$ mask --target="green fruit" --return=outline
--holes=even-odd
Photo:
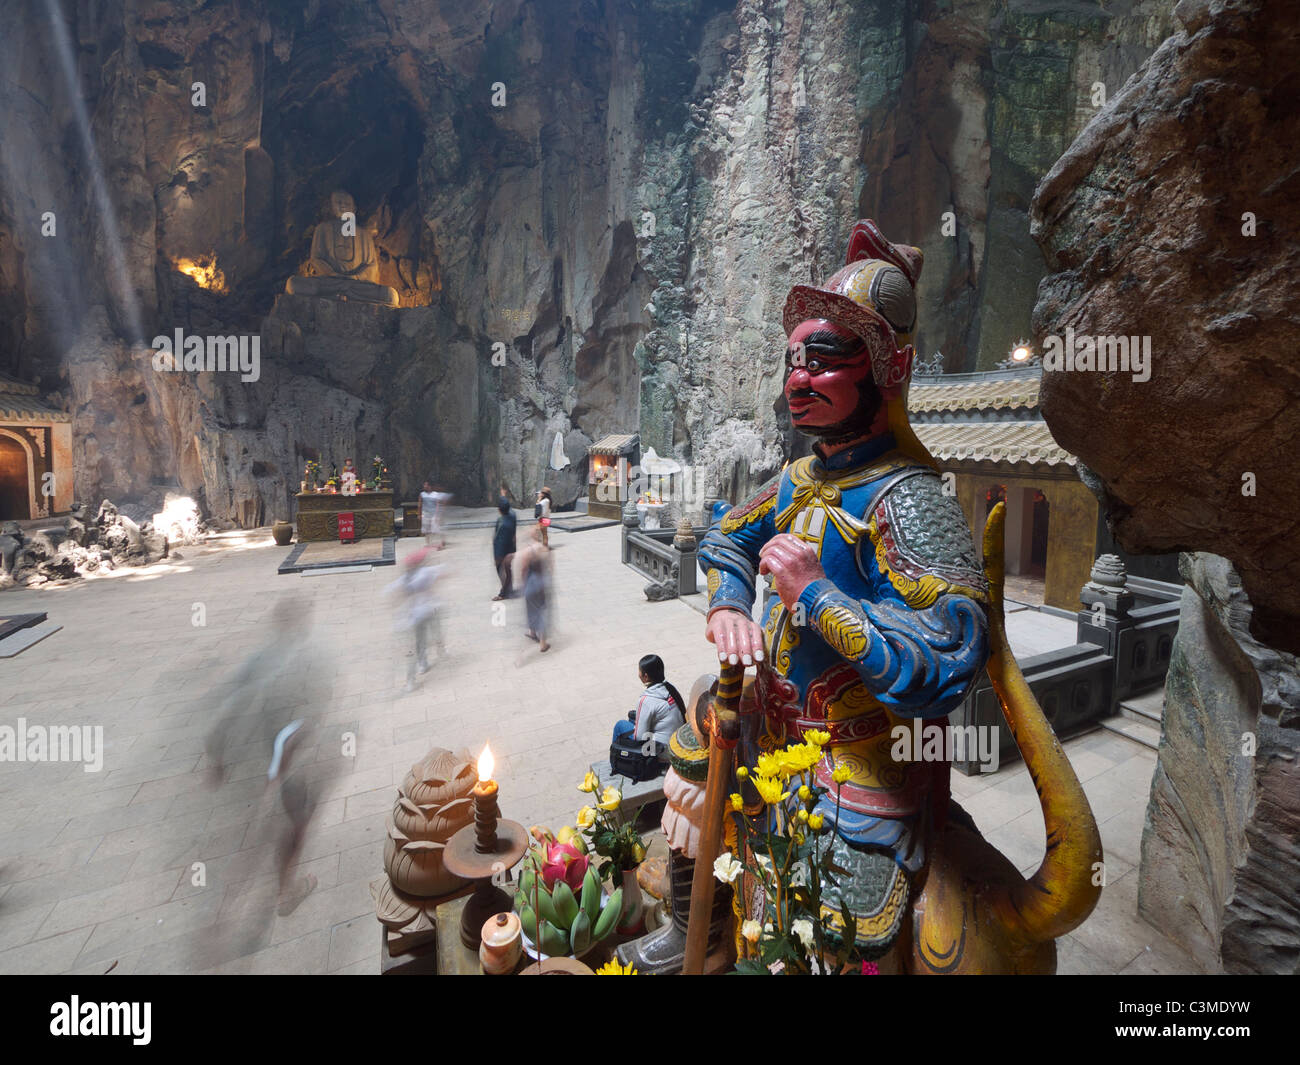
[[[529,868],[525,868],[521,874],[519,880],[519,889],[527,899],[532,899],[536,880],[536,875],[535,871]]]
[[[575,956],[580,954],[587,949],[591,942],[592,924],[584,911],[580,910],[577,915],[570,933],[570,945]]]
[[[543,918],[555,925],[567,928],[570,922],[564,921],[560,917],[556,908],[553,894],[545,890],[544,885],[537,896],[538,910]]]
[[[621,886],[613,892],[595,924],[592,935],[592,941],[599,941],[612,931],[621,915],[622,897],[622,888]]]
[[[514,895],[512,907],[515,913],[520,913],[528,904],[528,900],[522,891],[517,890]]]
[[[548,921],[544,921],[542,926],[541,939],[541,949],[543,953],[554,956],[567,954],[569,949],[569,938],[564,931]]]
[[[538,938],[537,917],[536,912],[529,907],[526,906],[518,911],[522,929],[530,941],[534,941]]]
[[[581,907],[589,922],[594,923],[598,918],[600,911],[601,885],[600,880],[593,867],[589,867],[583,881],[581,897]]]
[[[556,923],[565,928],[571,928],[579,912],[578,903],[567,883],[557,880],[552,892],[552,898],[556,911],[561,919]]]

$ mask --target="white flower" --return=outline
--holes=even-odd
[[[791,930],[800,940],[805,950],[812,952],[814,948],[814,937],[812,920],[806,919],[799,919],[792,923]]]
[[[743,872],[744,867],[729,851],[718,856],[713,865],[715,877],[720,881],[727,884],[733,883]]]
[[[761,936],[763,928],[757,920],[747,920],[743,922],[741,929],[742,936],[751,943],[757,943]]]

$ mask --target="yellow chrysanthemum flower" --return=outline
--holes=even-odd
[[[755,776],[752,780],[753,785],[765,803],[770,805],[780,802],[789,797],[789,792],[783,791],[783,781],[764,776]]]
[[[743,780],[749,775],[749,771],[745,766],[741,766],[736,769],[736,774],[737,778]]]
[[[620,790],[611,785],[606,785],[601,795],[601,801],[597,804],[599,809],[608,812],[618,809],[621,803],[622,796]]]
[[[638,975],[637,971],[631,963],[625,966],[621,965],[616,957],[595,970],[597,975]]]
[[[755,772],[759,775],[771,778],[782,778],[789,775],[788,762],[785,756],[785,752],[761,753],[756,761]]]
[[[804,802],[808,802],[812,795],[811,789],[805,784],[800,786],[797,793],[799,799]]]
[[[852,774],[852,768],[846,763],[840,762],[834,769],[832,773],[832,780],[837,784],[842,784],[848,781]]]
[[[815,831],[820,831],[824,824],[824,818],[822,814],[818,813],[810,816],[807,821],[809,828]]]
[[[597,814],[594,808],[590,806],[584,806],[577,812],[577,826],[581,829],[590,828],[595,822]]]
[[[589,770],[586,774],[583,782],[579,787],[579,791],[587,793],[594,793],[599,786],[599,780],[595,773]]]
[[[789,746],[781,754],[781,761],[783,762],[786,775],[794,775],[805,771],[819,761],[822,756],[821,748],[811,743],[803,743]]]
[[[819,747],[829,743],[831,736],[828,731],[810,729],[803,732],[803,738],[807,741]]]
[[[809,823],[810,818],[807,809],[799,808],[797,816],[800,823]]]
[[[733,810],[738,812],[743,811],[743,796],[739,793],[732,793],[730,796],[730,803]]]

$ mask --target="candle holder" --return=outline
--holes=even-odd
[[[476,882],[475,890],[466,902],[460,925],[460,939],[466,948],[477,951],[480,945],[483,925],[490,917],[512,909],[512,897],[493,882],[494,874],[501,873],[503,878],[523,857],[527,850],[528,833],[518,822],[499,819],[498,786],[491,779],[478,783],[471,792],[475,801],[474,824],[465,826],[448,840],[444,853],[444,867],[454,875]]]

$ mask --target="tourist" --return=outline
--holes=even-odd
[[[432,547],[436,537],[439,551],[446,546],[442,534],[444,506],[453,498],[450,494],[435,488],[431,481],[425,480],[420,497],[421,531],[425,538],[426,547]]]
[[[527,616],[526,636],[539,642],[541,652],[549,651],[550,645],[547,640],[550,603],[551,578],[549,549],[543,538],[543,530],[540,526],[533,529],[531,543],[518,556],[520,581],[523,587]]]
[[[406,559],[402,573],[385,591],[400,598],[395,623],[399,632],[411,629],[414,639],[414,651],[407,671],[406,692],[413,691],[416,685],[416,677],[429,671],[428,653],[431,642],[436,642],[440,655],[445,653],[435,592],[435,585],[444,567],[432,565],[431,548],[426,547],[416,551]]]
[[[549,546],[549,528],[551,523],[552,495],[549,487],[544,486],[538,491],[535,513],[541,533],[541,543],[545,546]]]
[[[267,759],[266,790],[275,789],[289,819],[288,827],[274,829],[273,851],[278,874],[277,915],[287,916],[318,886],[313,874],[294,877],[298,856],[316,804],[296,755],[307,734],[306,707],[324,705],[324,693],[297,683],[297,699],[275,694],[287,676],[313,676],[311,627],[312,605],[310,600],[282,599],[275,603],[263,647],[246,659],[230,678],[230,690],[214,713],[215,723],[205,742],[209,787],[218,787],[225,781],[230,753],[261,747]],[[306,762],[314,761],[315,749],[306,752]],[[321,782],[313,778],[313,788]]]
[[[511,597],[513,590],[512,570],[516,547],[516,519],[506,497],[502,496],[498,502],[499,517],[496,522],[493,541],[494,566],[500,581],[500,590],[492,599],[497,602]]]
[[[638,675],[644,689],[634,710],[629,711],[627,719],[616,722],[612,739],[615,745],[656,755],[660,762],[660,772],[667,766],[668,741],[683,723],[685,702],[676,688],[665,680],[665,668],[661,657],[650,653],[639,660]],[[652,748],[645,747],[648,740],[653,742]]]

